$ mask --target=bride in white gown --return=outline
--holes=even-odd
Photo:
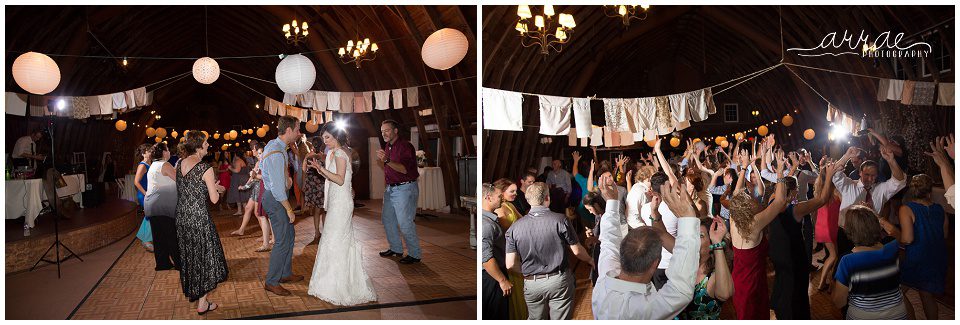
[[[346,139],[344,131],[329,128],[323,131],[322,136],[324,143],[330,150],[326,157],[325,166],[321,166],[316,160],[308,162],[308,166],[315,169],[325,178],[324,203],[326,214],[323,235],[320,242],[307,294],[337,305],[346,306],[366,303],[377,299],[373,284],[362,265],[361,248],[355,238],[352,223],[354,206],[351,181],[352,177],[352,168],[350,156],[346,154],[342,146]]]

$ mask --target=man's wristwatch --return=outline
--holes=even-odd
[[[389,158],[386,158],[384,161],[384,165],[385,165],[391,162]]]

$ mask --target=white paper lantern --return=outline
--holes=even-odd
[[[461,61],[465,56],[469,47],[469,42],[466,36],[461,32],[457,30],[449,28],[444,28],[433,33],[424,42],[421,53],[422,59],[426,65],[434,69],[441,70],[445,70],[449,69]]]
[[[59,68],[54,60],[48,56],[37,52],[27,52],[16,58],[11,68],[11,71],[16,83],[22,88],[28,92],[33,94],[42,95],[52,92],[59,84],[61,76]]]
[[[296,54],[285,57],[278,65],[275,73],[275,77],[277,84],[281,90],[288,94],[299,95],[311,89],[316,79],[316,70],[314,64],[306,57],[300,54]]]
[[[195,61],[192,72],[195,79],[202,84],[210,84],[214,82],[219,78],[220,70],[218,63],[213,59],[209,57],[203,57]]]

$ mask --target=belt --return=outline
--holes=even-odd
[[[388,184],[388,187],[392,187],[397,186],[408,184],[416,182],[415,180],[413,181],[409,181],[397,183],[392,184]]]
[[[559,270],[554,272],[545,274],[525,275],[524,278],[526,280],[531,280],[544,279],[548,278],[552,276],[560,275],[564,272],[561,270]]]

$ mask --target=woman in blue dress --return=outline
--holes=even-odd
[[[146,174],[150,166],[153,145],[145,143],[139,146],[135,155],[143,159],[138,163],[135,178],[136,197],[139,204],[138,212],[143,212],[144,200],[148,187]],[[152,235],[152,230],[148,218],[144,216],[137,234],[137,238],[141,240],[142,244],[148,252],[153,252]]]
[[[933,180],[930,176],[923,174],[912,176],[909,183],[909,195],[912,199],[901,206],[898,214],[901,227],[900,241],[905,247],[905,257],[901,265],[901,281],[904,291],[904,299],[907,299],[906,292],[908,288],[917,290],[921,299],[924,313],[927,319],[937,319],[938,313],[938,305],[934,296],[943,294],[947,275],[947,261],[948,255],[946,239],[949,235],[949,221],[945,217],[943,206],[932,202],[931,195],[933,184]],[[912,306],[908,301],[908,313],[913,320],[914,312]]]

